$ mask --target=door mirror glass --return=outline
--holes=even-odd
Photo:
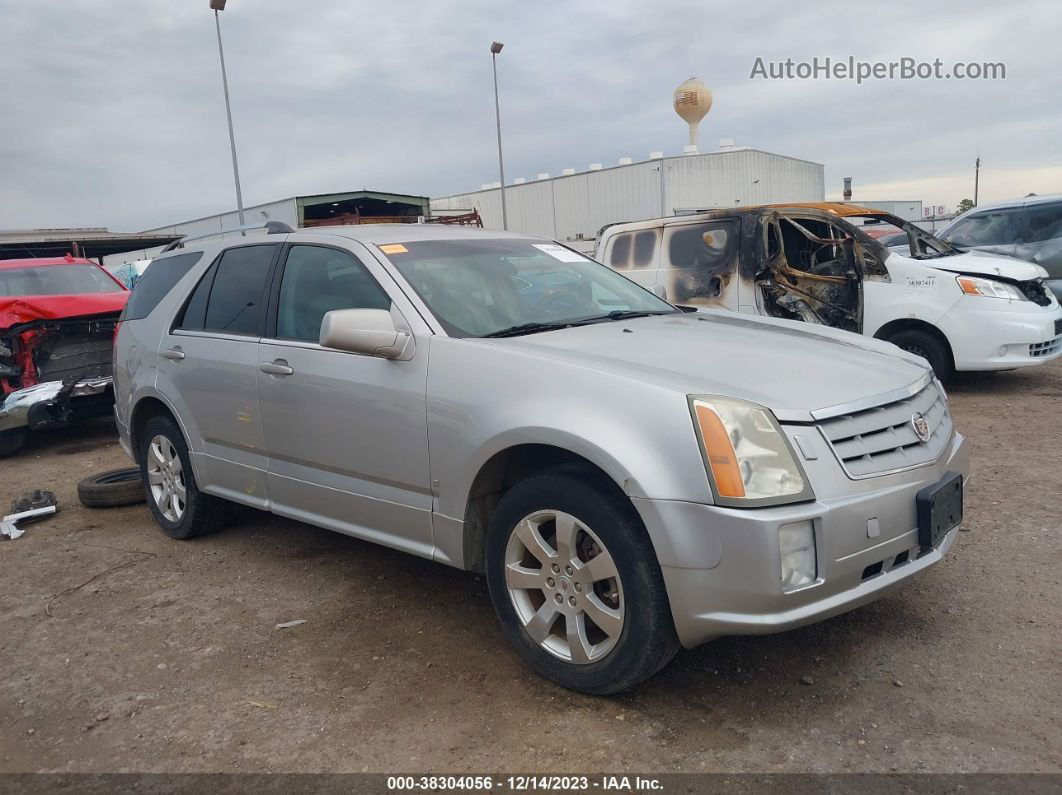
[[[379,309],[342,309],[327,312],[322,318],[319,342],[320,346],[348,352],[388,359],[401,358],[412,337],[408,332],[397,329],[390,311]]]

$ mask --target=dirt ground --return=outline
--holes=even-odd
[[[1062,771],[1062,626],[1062,508],[1062,360],[1033,371],[964,378],[950,390],[958,427],[969,438],[974,474],[967,498],[965,528],[948,558],[897,594],[818,625],[775,636],[722,639],[680,654],[668,669],[632,693],[608,699],[575,695],[543,681],[518,662],[498,629],[482,578],[288,520],[248,510],[230,530],[191,542],[172,542],[156,529],[145,506],[93,511],[78,506],[75,487],[81,476],[127,463],[107,422],[43,436],[18,457],[0,462],[0,508],[29,487],[51,488],[60,498],[61,514],[31,526],[20,540],[0,542],[0,771],[418,772],[715,771],[798,772],[919,771]],[[275,624],[299,619],[306,624],[277,630]]]

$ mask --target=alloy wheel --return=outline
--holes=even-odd
[[[176,449],[170,440],[162,435],[157,435],[151,439],[148,447],[146,471],[151,494],[159,511],[166,520],[173,522],[179,522],[185,513],[187,495],[182,463]]]
[[[509,596],[525,632],[546,651],[564,661],[579,664],[598,662],[611,652],[619,640],[624,624],[625,609],[621,581],[613,558],[597,535],[573,515],[553,510],[542,510],[525,517],[512,530],[505,552],[505,581]]]

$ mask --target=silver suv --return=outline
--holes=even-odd
[[[829,328],[720,311],[677,309],[619,274],[555,242],[523,235],[412,223],[321,228],[185,245],[154,260],[138,284],[115,341],[116,416],[124,449],[140,465],[151,511],[166,535],[183,540],[221,527],[231,500],[486,575],[492,600],[508,639],[535,670],[565,687],[596,694],[621,692],[661,669],[676,651],[722,635],[776,632],[820,620],[873,600],[941,559],[957,536],[967,458],[942,390],[923,361],[889,344]]]

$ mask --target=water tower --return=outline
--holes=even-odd
[[[689,126],[689,145],[685,148],[685,152],[697,152],[698,134],[698,127],[700,122],[712,107],[713,98],[710,90],[702,81],[695,77],[691,77],[676,88],[673,98],[673,105],[676,112]]]

